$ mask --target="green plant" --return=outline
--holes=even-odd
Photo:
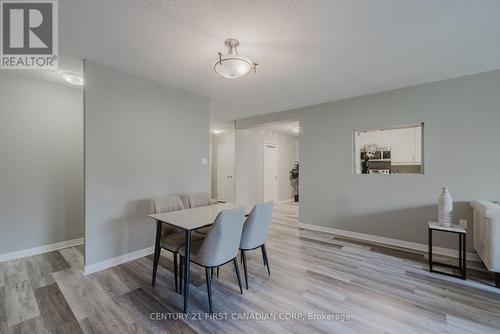
[[[295,194],[297,197],[299,193],[299,163],[297,160],[294,164],[293,168],[290,170],[289,175],[289,179],[293,188],[294,188]]]

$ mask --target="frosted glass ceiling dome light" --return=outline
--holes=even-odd
[[[82,76],[78,74],[69,72],[61,72],[63,73],[59,73],[59,76],[66,81],[71,84],[74,85],[82,86],[84,84],[84,80]]]
[[[247,74],[252,70],[256,72],[257,63],[253,62],[248,58],[238,54],[237,48],[239,45],[239,41],[235,39],[227,39],[224,43],[228,50],[226,56],[219,52],[218,54],[219,58],[217,62],[214,65],[214,71],[224,78],[230,78],[228,79],[238,78],[242,77]]]

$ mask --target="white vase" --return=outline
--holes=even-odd
[[[451,226],[453,219],[453,200],[451,195],[448,190],[448,187],[443,187],[442,192],[439,198],[438,215],[438,223],[444,226]]]

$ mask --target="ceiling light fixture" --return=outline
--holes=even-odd
[[[239,41],[235,39],[225,39],[224,45],[228,48],[226,56],[219,52],[218,55],[218,61],[214,65],[214,69],[216,73],[222,76],[222,78],[228,78],[230,79],[243,77],[247,74],[252,70],[256,72],[257,63],[253,62],[248,58],[238,54],[237,48],[239,45]]]
[[[66,81],[71,84],[74,85],[82,86],[84,84],[84,80],[82,76],[76,73],[68,72],[63,72],[59,73],[59,76]]]

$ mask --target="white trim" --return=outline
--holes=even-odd
[[[80,245],[84,243],[84,238],[79,238],[55,243],[41,246],[22,250],[8,253],[0,254],[0,262],[2,262],[20,258],[32,256],[57,250],[69,247]]]
[[[403,248],[427,254],[428,252],[428,245],[419,243],[411,242],[368,234],[350,231],[327,227],[303,223],[299,223],[299,228],[333,234],[337,235],[371,242],[391,246]],[[446,248],[433,246],[433,254],[443,255],[449,257],[458,258],[457,250]],[[474,252],[467,252],[467,260],[480,262],[481,261],[478,255]]]
[[[500,296],[500,289],[488,284],[475,280],[468,279],[464,280],[460,278],[443,275],[439,273],[430,272],[424,269],[411,268],[407,271],[419,274],[425,276],[434,278],[457,284],[459,284],[471,287],[492,293],[499,294]]]
[[[154,252],[154,247],[152,246],[147,248],[142,249],[132,252],[128,253],[112,258],[104,260],[100,262],[88,265],[85,265],[84,275],[88,275],[96,272],[101,271],[114,266],[127,262],[143,257],[150,255]]]

